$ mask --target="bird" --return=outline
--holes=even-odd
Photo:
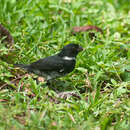
[[[62,48],[60,52],[54,55],[46,57],[46,58],[39,59],[39,60],[30,64],[14,64],[15,67],[19,67],[25,70],[30,73],[33,73],[44,78],[47,82],[53,79],[55,79],[66,75],[73,71],[75,67],[76,61],[76,57],[80,51],[81,52],[83,50],[82,46],[78,45],[80,44],[73,43],[71,43],[67,45]]]

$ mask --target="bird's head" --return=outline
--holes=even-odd
[[[80,45],[72,43],[71,43],[67,45],[63,47],[63,48],[59,54],[61,57],[66,57],[64,56],[71,57],[76,57],[78,53],[82,51],[83,49]]]

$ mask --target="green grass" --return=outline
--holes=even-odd
[[[115,1],[111,0],[97,0],[93,1],[89,0],[76,0],[71,3],[66,3],[61,0],[22,0],[24,1],[16,0],[0,0],[0,23],[4,25],[10,32],[14,38],[15,42],[12,51],[3,44],[5,43],[0,43],[0,69],[0,130],[22,129],[41,130],[46,129],[51,130],[55,129],[59,130],[63,129],[80,130],[104,130],[108,129],[113,130],[126,130],[130,129],[130,51],[129,27],[130,19],[129,13],[130,5],[128,0],[119,0]],[[60,103],[55,103],[52,98],[57,98],[57,94],[53,90],[49,89],[46,85],[41,83],[37,84],[32,76],[26,77],[24,76],[17,80],[15,76],[19,74],[23,75],[25,72],[20,71],[15,69],[12,64],[17,63],[23,63],[27,64],[35,61],[39,59],[53,54],[60,50],[62,47],[71,42],[79,43],[85,50],[78,55],[76,67],[74,71],[65,77],[60,78],[61,82],[53,85],[61,91],[76,91],[81,97],[81,99],[76,99],[72,97],[68,99],[57,99]],[[76,26],[83,26],[85,25],[94,25],[100,27],[104,32],[103,36],[100,32],[95,32],[97,38],[93,39],[89,38],[89,32],[83,32],[79,34],[73,35],[71,33],[72,28]],[[11,81],[15,80],[18,82],[14,84]],[[34,96],[30,98],[30,96],[33,92]],[[90,85],[86,82],[91,82],[91,85]]]

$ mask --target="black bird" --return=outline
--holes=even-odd
[[[23,64],[15,64],[16,68],[17,67],[23,68],[29,72],[36,74],[36,75],[44,77],[47,81],[63,76],[64,76],[69,73],[72,72],[75,67],[76,61],[76,57],[79,52],[83,50],[83,49],[80,45],[71,43],[72,44],[69,44],[63,47],[63,48],[58,54],[41,59],[33,63],[27,65]]]

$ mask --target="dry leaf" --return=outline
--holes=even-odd
[[[69,114],[71,121],[72,119],[73,123],[77,123],[76,122],[73,116],[69,113],[68,116]]]
[[[0,25],[0,38],[1,38],[5,36],[6,36],[5,41],[12,45],[14,42],[14,40],[9,31],[1,24]]]
[[[70,3],[74,1],[75,0],[64,0],[64,3]]]
[[[54,120],[52,123],[52,126],[57,126],[57,124]]]
[[[98,32],[102,33],[103,35],[103,33],[102,29],[96,26],[88,25],[87,26],[75,27],[72,29],[72,34],[78,33],[79,32],[83,32],[91,30],[96,30]]]
[[[46,80],[42,77],[38,77],[38,81],[40,82],[44,82]]]
[[[5,102],[9,100],[6,99],[0,99],[0,102]]]

